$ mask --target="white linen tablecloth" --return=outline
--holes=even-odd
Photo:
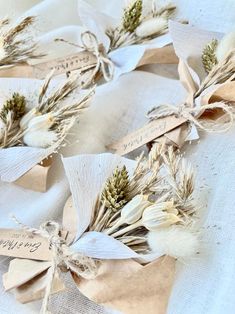
[[[235,144],[234,129],[226,134],[201,134],[200,144],[194,143],[186,147],[186,156],[193,161],[193,165],[197,167],[198,194],[203,205],[207,204],[202,213],[204,224],[201,229],[202,247],[201,253],[197,259],[190,261],[186,265],[178,264],[175,283],[169,305],[168,314],[233,314],[235,307],[234,279],[235,275],[234,243],[235,237],[234,193],[235,187],[235,177],[233,173],[234,163]],[[92,153],[103,152],[107,144],[140,126],[146,121],[145,116],[146,111],[154,105],[167,102],[177,104],[184,99],[184,91],[177,79],[176,66],[144,66],[145,71],[166,75],[169,79],[150,73],[138,71],[123,76],[117,81],[98,87],[96,94],[89,111],[84,114],[74,132],[79,142],[65,148],[63,154],[67,156],[82,153]],[[36,193],[8,184],[0,183],[0,227],[11,227],[15,224],[9,220],[9,213],[13,212],[22,222],[36,227],[44,220],[48,218],[59,218],[64,204],[69,194],[69,188],[59,158],[57,162],[52,168],[50,173],[51,187],[46,193]],[[16,18],[23,14],[34,14],[39,15],[36,32],[42,43],[42,49],[46,49],[49,42],[49,53],[54,53],[55,44],[50,41],[55,34],[69,40],[76,40],[80,22],[76,10],[77,0],[14,0],[8,1],[0,0],[0,16],[7,14]],[[235,0],[210,0],[206,1],[198,0],[174,0],[179,9],[179,17],[189,20],[194,25],[216,31],[228,31],[234,27],[235,15]],[[51,305],[53,313],[59,314],[76,313],[83,314],[112,313],[91,302],[81,295],[67,275],[68,292],[53,296]],[[15,314],[27,314],[38,313],[40,306],[40,302],[24,305],[19,304],[10,293],[3,292],[0,279],[0,313]],[[88,0],[92,4],[106,12],[120,12],[122,1]],[[72,48],[60,47],[56,54],[66,54]],[[7,269],[7,262],[1,259],[0,269],[3,274]]]

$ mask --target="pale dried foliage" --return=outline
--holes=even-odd
[[[46,55],[38,52],[37,54],[37,44],[34,40],[30,33],[30,29],[35,21],[35,17],[31,16],[28,16],[14,25],[10,25],[10,20],[7,18],[0,20],[0,66],[8,65],[12,65],[25,62],[30,59],[37,59]]]
[[[222,84],[226,82],[234,80],[235,76],[235,49],[233,49],[233,50],[229,52],[225,58],[214,66],[210,72],[208,74],[201,84],[198,90],[195,95],[195,97],[197,97],[202,94],[203,90],[204,91],[211,86],[217,84]]]
[[[142,0],[136,0],[128,7],[124,9],[122,20],[122,25],[115,28],[111,28],[106,30],[106,34],[110,39],[110,45],[109,52],[121,47],[135,44],[139,44],[147,42],[167,32],[168,28],[168,20],[172,17],[175,12],[176,8],[173,4],[169,4],[163,7],[158,8],[154,5],[150,8],[145,8]],[[148,25],[147,24],[145,28],[146,21]],[[157,21],[157,27],[155,26]],[[141,27],[141,33],[139,31]]]
[[[93,216],[88,230],[103,232],[110,235],[124,243],[140,254],[148,252],[148,246],[146,242],[146,237],[148,230],[145,225],[143,217],[145,210],[155,206],[166,206],[166,211],[161,212],[168,217],[173,215],[177,225],[189,226],[193,221],[193,216],[196,211],[192,197],[194,189],[194,174],[191,165],[184,160],[173,148],[158,144],[154,144],[150,153],[146,158],[143,154],[137,159],[137,163],[133,173],[129,178],[128,186],[125,185],[125,196],[128,203],[120,207],[114,211],[104,203],[99,195],[93,211]],[[133,212],[130,217],[124,215],[124,209],[139,195],[143,195],[145,198],[143,211],[141,213],[141,203],[137,205],[133,208]],[[140,210],[140,219],[134,220],[136,210]],[[130,224],[125,217],[133,218]],[[109,178],[108,182],[113,179]]]
[[[53,72],[51,73],[46,80],[39,94],[38,102],[36,101],[35,106],[31,109],[26,110],[26,114],[19,119],[14,119],[13,111],[9,111],[6,122],[0,120],[2,127],[2,137],[0,133],[0,148],[5,148],[17,146],[25,146],[24,136],[30,132],[29,123],[22,124],[23,119],[29,116],[29,121],[39,117],[45,117],[45,122],[46,126],[39,125],[34,127],[33,131],[35,132],[35,127],[39,132],[43,130],[56,134],[56,142],[52,143],[55,147],[55,151],[64,144],[64,140],[71,128],[78,119],[81,114],[87,106],[89,101],[94,93],[95,88],[92,88],[82,94],[72,93],[80,90],[81,86],[78,77],[75,75],[68,78],[62,85],[62,86],[54,90],[48,95],[48,89]],[[27,106],[27,96],[26,99],[25,97]]]

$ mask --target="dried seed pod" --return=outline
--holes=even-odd
[[[207,73],[209,73],[212,69],[218,62],[216,54],[216,49],[218,45],[218,41],[215,39],[213,39],[210,43],[206,45],[203,51],[202,57],[202,61],[204,68]]]
[[[123,23],[123,29],[127,32],[133,33],[136,29],[139,26],[142,13],[142,9],[143,5],[142,0],[137,0],[129,7],[124,10]]]
[[[2,120],[2,121],[6,123],[9,112],[11,113],[11,117],[13,121],[19,120],[25,113],[26,105],[26,100],[24,96],[19,94],[20,93],[14,93],[11,98],[6,101],[2,108],[0,112],[0,117]]]
[[[127,202],[126,196],[127,196],[128,189],[129,183],[129,179],[128,172],[125,166],[121,169],[117,167],[112,176],[107,181],[104,189],[101,196],[102,203],[104,203],[106,207],[111,209],[115,212],[122,208]]]

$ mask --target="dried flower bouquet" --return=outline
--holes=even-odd
[[[1,160],[0,171],[0,176],[2,181],[12,182],[17,180],[36,165],[42,162],[47,166],[45,159],[58,151],[60,147],[66,144],[65,139],[72,127],[86,107],[94,92],[94,87],[87,91],[82,91],[79,96],[76,92],[81,88],[81,83],[78,77],[74,75],[58,86],[53,83],[54,88],[50,87],[52,74],[50,74],[44,82],[40,90],[35,91],[35,94],[31,95],[31,91],[27,90],[27,94],[21,94],[21,91],[13,93],[12,95],[7,97],[0,107],[0,156]],[[38,80],[36,85],[40,85]]]
[[[157,7],[154,0],[151,5],[141,0],[133,0],[128,6],[124,7],[122,16],[118,19],[100,12],[96,10],[85,1],[79,1],[78,10],[79,17],[85,29],[92,34],[96,38],[92,42],[78,47],[92,52],[96,54],[98,61],[98,66],[90,65],[95,68],[93,76],[97,75],[97,70],[101,70],[104,78],[108,80],[135,69],[137,66],[156,62],[157,59],[162,60],[166,63],[177,63],[177,59],[172,48],[167,46],[163,52],[158,51],[154,48],[161,48],[171,43],[171,39],[167,33],[168,29],[168,21],[175,13],[176,7],[170,4],[163,7]],[[95,44],[96,49],[92,48]],[[131,54],[131,60],[129,57]]]
[[[193,221],[193,217],[195,210],[192,200],[192,195],[194,187],[194,176],[191,166],[179,157],[170,146],[166,151],[164,146],[155,144],[153,147],[147,159],[142,156],[138,158],[137,165],[131,177],[124,165],[121,169],[117,167],[113,174],[106,182],[105,187],[98,199],[93,213],[93,217],[88,229],[88,231],[95,231],[102,232],[115,238],[128,246],[138,253],[144,254],[148,254],[151,249],[148,244],[148,238],[155,237],[151,243],[158,251],[161,246],[157,242],[157,234],[153,235],[150,231],[155,231],[161,233],[161,237],[168,236],[172,229],[176,234],[182,230],[185,231]],[[170,251],[170,246],[168,252],[161,252],[163,256],[165,254],[178,258],[183,256],[183,250],[174,256]],[[189,233],[188,238],[189,240],[194,237]]]
[[[41,247],[30,253],[24,250],[20,250],[3,253],[0,246],[0,254],[22,258],[13,260],[10,264],[8,272],[4,277],[4,285],[7,290],[13,290],[18,300],[23,303],[31,301],[44,296],[41,313],[47,313],[50,294],[63,288],[62,281],[58,280],[60,271],[70,271],[79,289],[89,298],[99,303],[127,313],[143,313],[144,308],[148,309],[148,313],[163,313],[166,309],[174,276],[174,259],[186,259],[198,253],[199,247],[198,235],[194,227],[196,209],[193,198],[194,184],[194,174],[191,166],[171,148],[166,149],[158,145],[154,145],[148,157],[140,156],[136,162],[112,154],[92,155],[82,155],[64,159],[65,170],[70,183],[74,203],[67,203],[64,209],[63,226],[61,227],[55,222],[46,222],[38,230],[30,228],[19,223],[22,228],[19,232],[25,237],[25,233],[32,237],[30,241],[41,243]],[[20,279],[14,277],[15,270],[21,272]],[[8,232],[0,229],[0,233]],[[142,293],[144,298],[138,298]],[[44,253],[40,254],[42,248]]]
[[[30,34],[30,29],[33,25],[35,21],[35,17],[31,16],[28,16],[12,25],[8,18],[0,19],[0,66],[9,66],[24,63],[32,59],[36,59],[40,58],[45,55],[41,53],[37,53],[37,43],[33,39],[33,38]]]
[[[170,34],[172,35],[174,48],[179,58],[179,64],[178,68],[179,78],[183,88],[186,90],[186,97],[177,107],[171,103],[159,104],[151,109],[147,114],[149,120],[149,124],[138,130],[128,135],[116,143],[110,145],[110,148],[114,149],[116,153],[124,155],[141,146],[147,144],[151,146],[153,140],[157,142],[163,142],[181,149],[185,142],[199,139],[199,130],[214,133],[226,132],[233,126],[234,118],[234,103],[235,99],[234,88],[235,60],[234,56],[235,52],[227,38],[231,38],[229,34],[219,42],[223,35],[200,30],[187,25],[183,25],[175,22],[170,22]],[[195,46],[189,45],[186,39],[191,33]],[[218,39],[213,39],[216,35]]]

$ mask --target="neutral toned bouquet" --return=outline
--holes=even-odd
[[[82,0],[78,2],[78,14],[86,33],[81,35],[81,44],[76,46],[82,50],[89,52],[96,56],[97,60],[94,65],[94,59],[91,64],[84,67],[84,71],[91,71],[91,77],[97,80],[97,75],[101,74],[106,81],[116,78],[122,74],[133,70],[140,65],[155,63],[177,63],[177,59],[171,46],[167,46],[172,42],[168,34],[168,21],[175,13],[176,7],[171,4],[161,7],[155,6],[155,1],[149,2],[145,2],[141,0],[132,0],[129,5],[124,5],[123,11],[120,17],[116,18],[97,10],[86,2]],[[90,39],[87,37],[89,33]]]
[[[42,313],[47,313],[50,294],[64,288],[59,275],[61,271],[69,271],[81,292],[97,303],[128,313],[165,313],[174,277],[175,267],[175,259],[187,260],[198,253],[199,249],[198,235],[194,225],[197,209],[193,196],[194,186],[194,175],[192,166],[170,148],[154,145],[148,157],[140,156],[136,162],[113,154],[92,155],[83,155],[63,159],[65,170],[71,187],[73,202],[69,199],[64,209],[63,223],[61,227],[55,222],[45,222],[38,230],[27,227],[18,222],[23,229],[13,230],[11,234],[5,229],[0,230],[0,234],[3,239],[12,239],[17,233],[17,240],[29,243],[10,251],[0,244],[0,254],[21,258],[11,261],[8,272],[4,277],[5,290],[13,290],[18,300],[23,303],[43,297]],[[21,274],[19,279],[15,277],[16,272]]]
[[[94,92],[93,88],[78,94],[81,84],[77,76],[73,76],[56,86],[56,82],[53,82],[54,88],[50,88],[51,75],[50,74],[41,87],[41,82],[25,80],[22,84],[32,85],[37,83],[39,89],[34,92],[28,89],[26,94],[19,91],[9,94],[0,106],[0,156],[1,160],[0,171],[0,177],[2,181],[13,182],[17,180],[18,183],[32,188],[38,190],[46,190],[46,177],[49,166],[51,163],[51,155],[58,152],[59,148],[66,144],[65,139],[70,130],[79,117],[82,111],[86,108],[89,101]],[[5,79],[10,85],[16,82],[10,79]],[[32,180],[36,180],[33,184]]]
[[[200,139],[199,131],[203,131],[213,133],[219,133],[228,131],[233,125],[234,117],[234,103],[235,99],[234,86],[235,63],[233,43],[233,34],[228,34],[223,38],[222,34],[213,33],[197,29],[193,27],[174,22],[170,23],[170,32],[172,36],[175,50],[179,58],[179,64],[178,68],[179,78],[183,88],[186,90],[186,98],[177,106],[173,105],[174,101],[164,104],[158,104],[147,113],[150,122],[142,128],[128,135],[116,143],[110,146],[118,153],[123,155],[145,144],[152,145],[152,141],[163,142],[181,148],[185,142]],[[192,40],[194,44],[189,45],[187,39],[190,34],[192,35]]]
[[[121,74],[129,72],[142,65],[156,63],[177,63],[178,59],[174,52],[168,32],[168,20],[174,16],[176,9],[175,5],[169,4],[163,7],[158,7],[154,1],[132,0],[127,6],[123,1],[123,11],[119,18],[107,15],[97,10],[85,1],[82,0],[78,2],[78,14],[82,24],[78,29],[78,43],[70,43],[62,38],[55,38],[55,41],[62,41],[74,46],[77,51],[70,55],[36,64],[16,66],[10,69],[0,69],[0,75],[6,77],[26,77],[43,79],[49,70],[54,69],[54,75],[69,73],[76,70],[89,74],[90,79],[87,85],[102,78],[106,81],[119,77]],[[20,52],[23,58],[31,55],[35,57],[29,50],[35,51],[36,43],[32,47],[28,46]],[[31,41],[24,40],[25,44]]]

